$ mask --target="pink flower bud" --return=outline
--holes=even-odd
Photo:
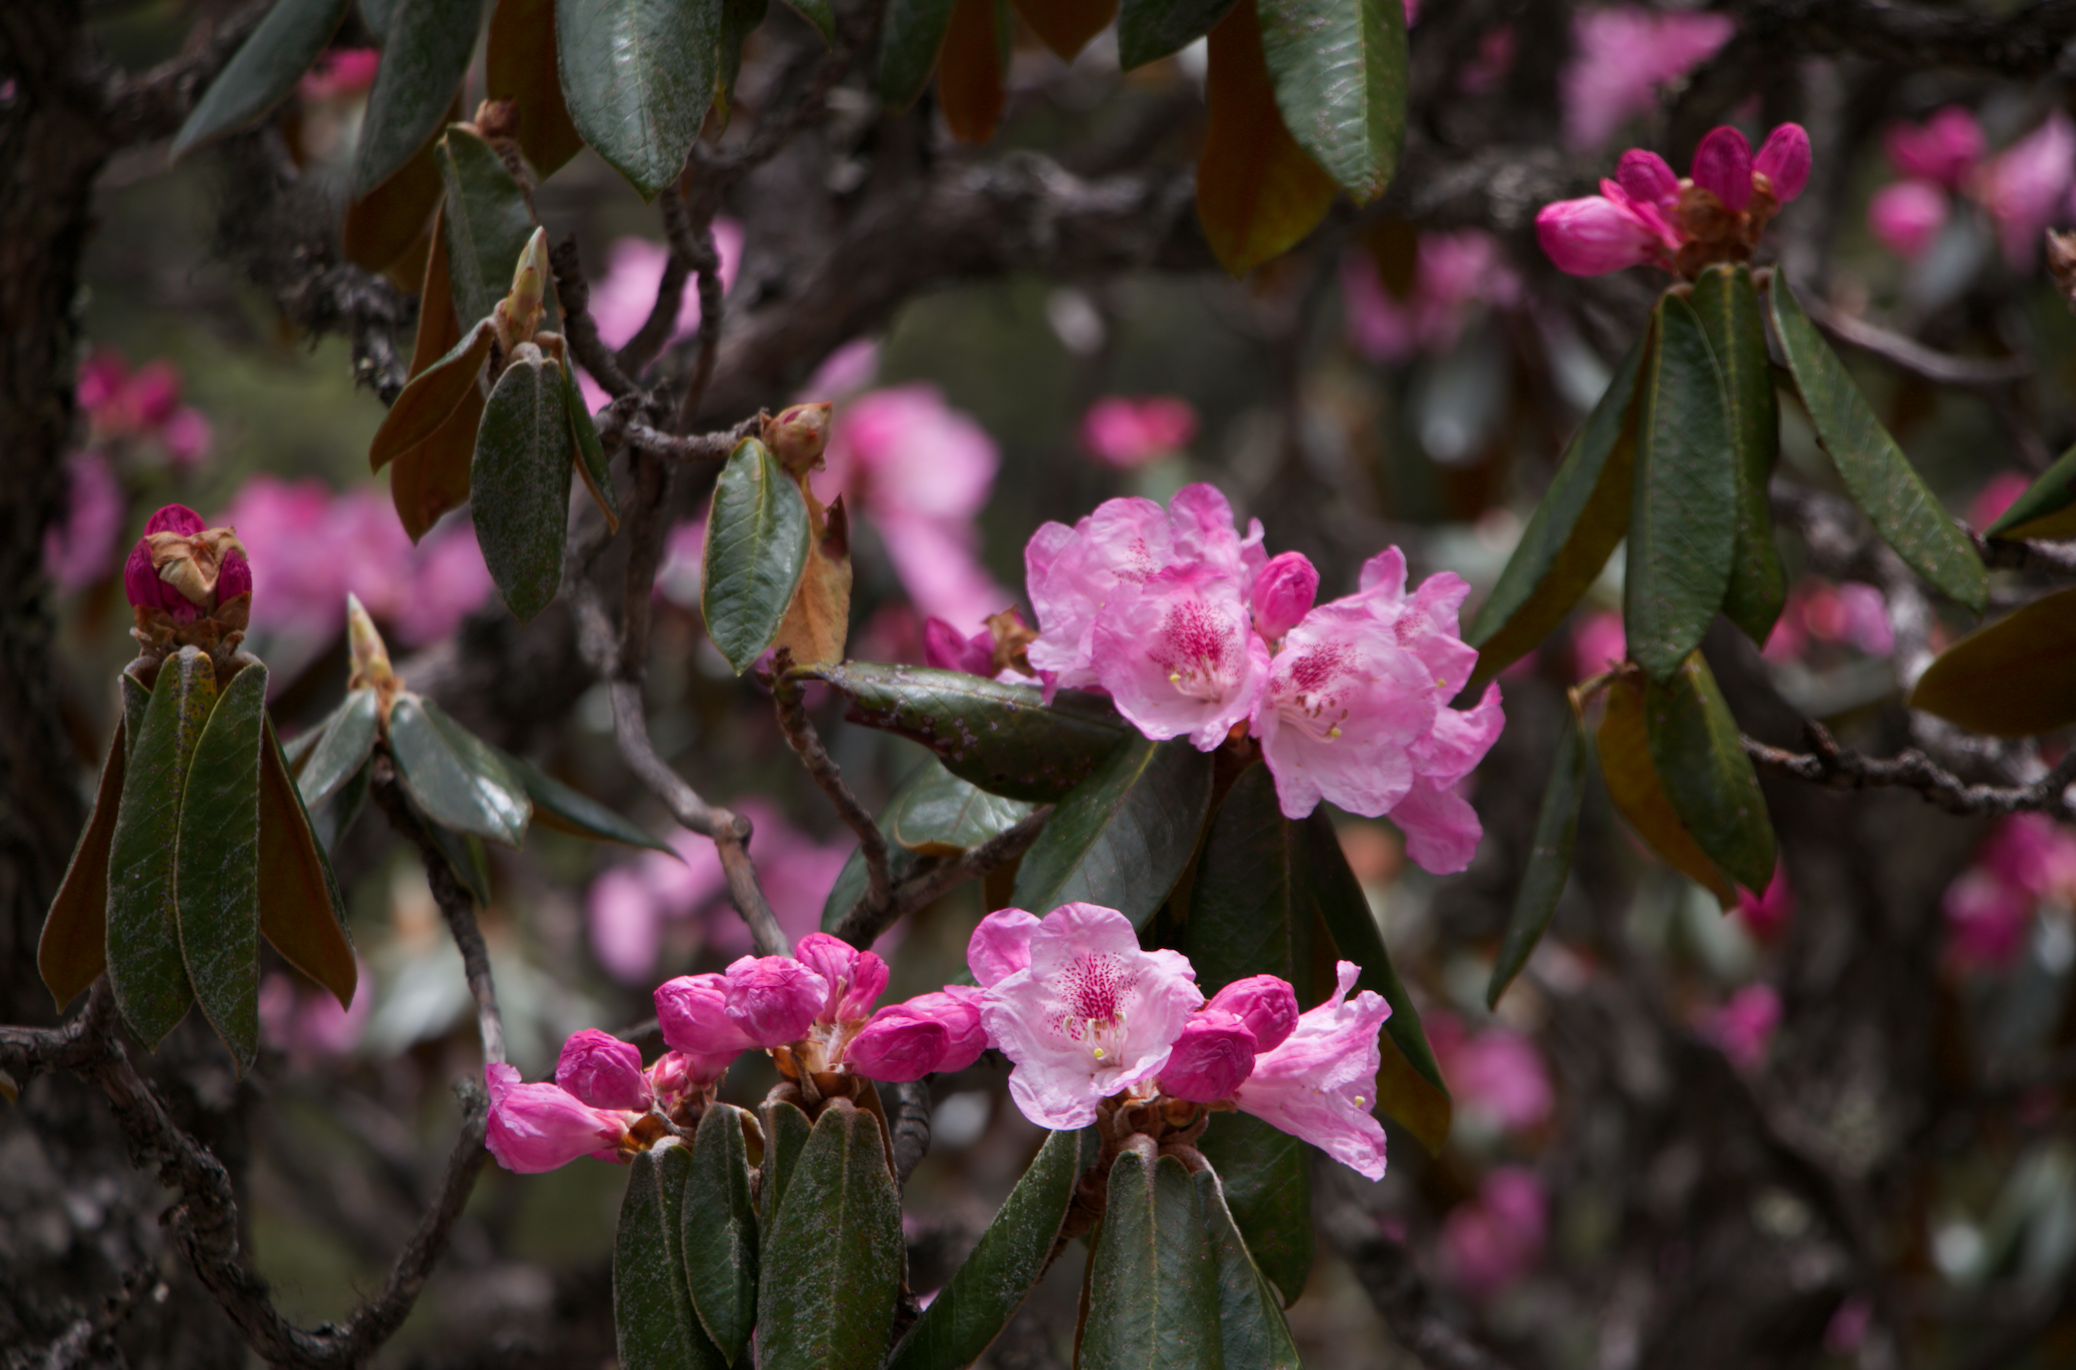
[[[203,532],[207,525],[201,516],[189,507],[178,504],[170,504],[162,507],[152,515],[144,530],[146,536],[159,533],[174,533],[184,536],[191,536]]]
[[[540,1173],[557,1168],[579,1157],[611,1150],[625,1132],[628,1115],[589,1106],[556,1084],[521,1084],[518,1070],[500,1062],[485,1065],[485,1082],[491,1098],[486,1144],[502,1166],[516,1173]]]
[[[1799,124],[1787,123],[1774,128],[1754,159],[1752,171],[1767,176],[1777,203],[1784,204],[1798,197],[1807,184],[1812,162],[1810,143],[1806,132]]]
[[[883,1007],[846,1047],[844,1061],[853,1072],[867,1078],[893,1083],[914,1081],[936,1071],[948,1048],[950,1035],[943,1024],[929,1017],[910,1013],[904,1004]]]
[[[799,961],[787,956],[744,957],[727,967],[726,1017],[755,1045],[770,1048],[794,1042],[807,1036],[829,995],[829,981]]]
[[[992,633],[984,632],[968,637],[947,621],[933,616],[926,620],[924,627],[924,646],[925,664],[933,668],[958,671],[984,677],[992,677],[992,650],[994,642]]]
[[[819,1017],[824,1021],[843,1022],[863,1020],[870,1014],[874,1002],[885,988],[890,974],[885,961],[872,951],[859,951],[831,934],[814,932],[801,939],[795,948],[798,960],[826,980],[830,988]]]
[[[125,562],[124,581],[127,598],[133,606],[161,611],[173,617],[176,622],[190,622],[199,616],[199,610],[174,588],[161,580],[154,565],[148,540],[139,540]]]
[[[1207,1008],[1198,1012],[1186,1023],[1158,1080],[1162,1093],[1196,1103],[1209,1103],[1229,1097],[1252,1073],[1257,1055],[1255,1037],[1235,1014]]]
[[[653,1097],[667,1109],[680,1101],[718,1085],[738,1053],[730,1052],[708,1055],[669,1050],[648,1071],[649,1086]]]
[[[253,580],[250,565],[241,551],[234,548],[225,552],[218,574],[216,593],[218,604],[225,604],[242,595],[248,595],[252,592]]]
[[[1233,1014],[1242,1021],[1253,1035],[1257,1050],[1264,1053],[1275,1050],[1287,1040],[1299,1022],[1300,1010],[1293,988],[1288,982],[1276,976],[1263,974],[1230,983],[1216,993],[1205,1008]]]
[[[1319,583],[1318,571],[1301,552],[1287,552],[1270,559],[1253,582],[1251,599],[1255,631],[1267,642],[1275,643],[1302,620],[1314,603]]]
[[[1538,240],[1554,264],[1569,275],[1588,276],[1603,274],[1651,261],[1660,243],[1659,235],[1636,215],[1605,197],[1597,196],[1552,203],[1543,207],[1536,219]]]
[[[599,1029],[584,1029],[567,1038],[556,1067],[555,1083],[587,1105],[599,1108],[640,1111],[649,1109],[654,1094],[637,1048]]]
[[[1986,138],[1971,111],[1958,105],[1943,107],[1922,127],[1905,124],[1892,125],[1883,141],[1891,163],[1903,176],[1930,180],[1950,189],[1958,189],[1966,182],[1987,150]]]
[[[1948,197],[1938,186],[1928,181],[1915,179],[1895,182],[1880,188],[1870,199],[1868,210],[1868,227],[1884,246],[1906,260],[1915,260],[1929,248],[1945,224],[1949,211]]]
[[[1629,149],[1619,161],[1615,180],[1632,200],[1657,207],[1668,214],[1676,207],[1679,193],[1679,179],[1665,159],[1654,152],[1643,149]]]
[[[1692,178],[1696,186],[1709,191],[1731,212],[1741,212],[1749,202],[1752,186],[1753,161],[1749,143],[1741,131],[1729,126],[1718,126],[1705,136],[1696,151],[1692,166]]]
[[[655,989],[653,997],[664,1041],[674,1050],[703,1058],[745,1050],[758,1044],[727,1015],[729,980],[720,974],[675,977]]]
[[[1030,965],[1030,942],[1041,921],[1034,915],[1021,909],[1003,909],[990,914],[981,921],[969,940],[968,964],[978,984],[985,989]]]

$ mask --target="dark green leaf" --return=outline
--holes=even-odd
[[[266,745],[261,757],[261,794],[259,853],[260,933],[291,965],[335,995],[342,1008],[349,1006],[355,991],[358,970],[344,918],[344,903],[323,847],[319,845],[270,723],[265,723]]]
[[[258,1048],[258,995],[260,774],[268,670],[262,663],[250,662],[224,690],[194,748],[181,807],[175,877],[182,954],[197,1001],[243,1073],[250,1069]]]
[[[725,1370],[727,1363],[710,1344],[694,1315],[685,1275],[681,1236],[681,1203],[692,1165],[689,1148],[669,1142],[633,1157],[616,1237],[613,1267],[613,1295],[619,1370]]]
[[[1756,644],[1764,646],[1784,604],[1786,577],[1774,537],[1767,486],[1779,451],[1778,403],[1772,379],[1761,308],[1748,266],[1740,264],[1719,264],[1704,271],[1689,296],[1723,376],[1729,434],[1736,459],[1738,521],[1723,612]]]
[[[352,826],[365,806],[372,775],[372,766],[362,765],[334,794],[331,799],[310,814],[313,833],[318,844],[327,851],[335,847]]]
[[[109,859],[128,757],[129,722],[119,719],[99,781],[93,807],[46,918],[38,946],[38,968],[60,1011],[107,969],[106,945]],[[125,696],[134,682],[124,676]]]
[[[536,226],[525,194],[498,154],[482,139],[459,125],[450,127],[438,144],[438,164],[444,192],[443,217],[450,287],[457,318],[467,323],[487,318],[512,287],[516,267]]]
[[[193,752],[218,698],[214,666],[201,650],[188,646],[163,661],[127,770],[110,851],[107,944],[109,978],[121,1016],[145,1047],[153,1050],[187,1012],[194,993],[181,954],[178,917],[177,864],[180,811]]]
[[[691,1168],[683,1199],[682,1238],[685,1268],[694,1310],[703,1329],[729,1365],[740,1360],[749,1341],[756,1310],[759,1256],[756,1216],[752,1202],[741,1110],[716,1102],[701,1117],[691,1149]]]
[[[714,95],[722,0],[558,0],[556,12],[561,80],[573,122],[585,141],[649,199],[679,176]]]
[[[120,677],[120,686],[124,716],[124,729],[128,748],[133,751],[143,728],[144,716],[149,706],[152,694],[151,690],[130,674],[127,667]]]
[[[361,127],[352,183],[354,198],[365,197],[423,147],[437,131],[468,67],[481,24],[482,0],[398,0]]]
[[[911,738],[933,751],[951,772],[994,794],[1040,803],[1057,801],[1091,775],[1120,742],[1135,734],[1104,698],[1074,690],[1061,690],[1050,708],[1043,705],[1041,691],[1035,687],[1001,683],[960,672],[917,667],[848,663],[821,667],[811,673],[850,699],[849,721]]]
[[[989,793],[948,772],[940,763],[931,758],[906,779],[877,820],[890,842],[889,876],[897,881],[912,873],[924,855],[952,857],[1001,833],[1027,816],[1036,806]],[[823,914],[823,930],[833,930],[868,889],[869,879],[861,847],[848,859],[826,899]]]
[[[378,43],[385,42],[395,12],[402,0],[359,0],[359,6],[365,23],[371,33],[376,36]]]
[[[702,609],[711,638],[738,675],[747,670],[775,638],[804,573],[811,540],[806,505],[796,483],[760,441],[747,437],[734,449],[716,485],[708,520],[703,569]]]
[[[1276,1286],[1285,1308],[1294,1303],[1307,1285],[1314,1257],[1311,1188],[1312,1146],[1250,1114],[1233,1112],[1216,1114],[1197,1144],[1219,1173],[1226,1203],[1256,1267]]]
[[[1220,1174],[1202,1170],[1192,1177],[1205,1214],[1207,1232],[1217,1263],[1223,1362],[1226,1366],[1265,1370],[1300,1370],[1301,1360],[1281,1308],[1290,1300],[1279,1303],[1277,1290],[1264,1276],[1242,1236],[1222,1190]]]
[[[1383,1034],[1398,1054],[1385,1051],[1379,1105],[1410,1129],[1430,1151],[1438,1151],[1446,1139],[1454,1109],[1413,1001],[1393,967],[1362,886],[1348,864],[1332,824],[1322,809],[1304,821],[1310,856],[1308,864],[1321,917],[1342,958],[1360,966],[1359,987],[1381,994],[1393,1009]]]
[[[1987,573],[1973,547],[1873,413],[1840,360],[1809,321],[1781,273],[1776,270],[1768,293],[1774,325],[1789,369],[1817,435],[1854,500],[1907,565],[1948,596],[1979,613],[1987,601]]]
[[[1735,539],[1738,477],[1733,458],[1721,372],[1695,309],[1677,294],[1661,296],[1653,329],[1657,343],[1640,379],[1623,616],[1630,656],[1655,680],[1668,678],[1697,645],[1723,602]]]
[[[431,701],[403,692],[392,706],[388,739],[399,776],[414,802],[436,823],[459,832],[473,833],[515,848],[521,843],[531,812],[523,785],[511,774],[495,751],[449,719]]]
[[[600,803],[553,778],[524,759],[496,749],[498,759],[523,788],[531,802],[534,823],[574,835],[662,852],[676,857],[675,848]]]
[[[1258,0],[1257,11],[1265,58],[1283,120],[1297,142],[1360,205],[1381,196],[1395,170],[1404,137],[1407,51],[1403,7],[1388,0]]]
[[[740,69],[743,48],[750,35],[763,24],[768,14],[769,0],[723,0],[722,14],[718,53],[718,82],[723,120],[732,112],[734,88]]]
[[[1702,656],[1696,651],[1667,683],[1645,682],[1647,736],[1653,763],[1675,812],[1708,857],[1736,881],[1756,893],[1764,891],[1772,878],[1776,863],[1775,836],[1752,762],[1744,751],[1738,726]]]
[[[1209,807],[1212,784],[1212,758],[1180,738],[1162,742],[1136,736],[1119,745],[1090,778],[1062,799],[1018,868],[1013,897],[1017,907],[1046,911],[1079,900],[1118,909],[1140,927],[1160,908],[1196,850]]]
[[[1209,995],[1233,981],[1259,974],[1274,974],[1291,983],[1304,1002],[1311,1002],[1315,913],[1307,876],[1304,830],[1282,816],[1272,775],[1264,764],[1243,770],[1225,796],[1211,822],[1192,884],[1183,949],[1196,969],[1199,986]]]
[[[878,1370],[883,1362],[903,1261],[899,1203],[876,1118],[842,1099],[827,1104],[800,1153],[762,1247],[755,1343],[759,1370]]]
[[[1547,928],[1569,877],[1586,774],[1586,744],[1580,721],[1574,711],[1567,708],[1551,775],[1540,810],[1524,875],[1487,990],[1487,1007],[1495,1009],[1500,997],[1523,968]]]
[[[1536,646],[1562,622],[1598,575],[1629,527],[1635,445],[1634,409],[1637,381],[1656,335],[1648,327],[1622,362],[1610,384],[1573,440],[1497,584],[1473,617],[1465,639],[1479,648],[1479,660],[1464,693],[1469,694]]]
[[[769,1232],[776,1218],[777,1207],[810,1134],[811,1125],[805,1114],[793,1104],[782,1101],[764,1103],[758,1111],[766,1140],[759,1184],[759,1206],[760,1232]]]
[[[438,823],[429,825],[429,833],[451,870],[480,908],[490,904],[490,874],[486,849],[478,836],[456,831]]]
[[[578,471],[607,520],[610,529],[617,529],[618,517],[609,464],[602,447],[593,418],[569,367],[564,365],[559,371],[575,449],[579,461]]]
[[[1155,1157],[1151,1141],[1141,1134],[1120,1152],[1111,1169],[1103,1218],[1095,1238],[1088,1281],[1089,1296],[1076,1363],[1079,1370],[1215,1370],[1223,1365],[1218,1254],[1211,1244],[1202,1195],[1179,1160],[1169,1156]]]
[[[1986,531],[1989,537],[2060,539],[2076,536],[2076,471],[2076,447],[2072,447],[2026,489]]]
[[[1916,683],[1907,703],[1970,730],[2000,737],[2024,737],[2049,732],[2076,721],[2076,588],[2042,597],[1964,638],[1937,657]]]
[[[876,85],[882,102],[894,110],[905,110],[919,97],[938,61],[956,0],[890,0],[883,23]]]
[[[1047,1140],[973,1250],[895,1350],[887,1370],[952,1370],[974,1363],[1006,1325],[1044,1269],[1070,1205],[1080,1169],[1078,1133],[1054,1131]]]
[[[825,43],[833,47],[836,33],[836,20],[831,0],[788,0],[792,8],[811,23],[823,37]]]
[[[571,432],[558,365],[531,344],[523,344],[491,393],[478,428],[470,477],[471,515],[486,564],[511,613],[524,623],[553,601],[560,584],[572,475]]]
[[[336,31],[347,9],[348,0],[278,0],[194,107],[172,143],[171,156],[175,161],[191,148],[257,121],[290,93]]]
[[[1234,0],[1122,0],[1117,22],[1120,65],[1127,71],[1175,52],[1207,34],[1233,6]]]
[[[317,734],[317,741],[298,766],[298,789],[307,808],[318,807],[365,766],[377,738],[379,701],[373,689],[350,690],[346,699]]]
[[[1614,807],[1659,858],[1713,893],[1721,906],[1728,910],[1735,898],[1733,886],[1695,842],[1666,795],[1651,754],[1641,673],[1625,671],[1610,682],[1595,749],[1599,768]]]

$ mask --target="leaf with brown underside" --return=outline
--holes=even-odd
[[[984,144],[993,136],[1007,100],[1005,36],[997,27],[997,0],[956,0],[938,61],[937,86],[941,111],[954,138],[969,145]]]
[[[841,498],[825,511],[804,478],[799,481],[815,536],[801,579],[773,645],[790,652],[795,665],[824,665],[843,661],[847,638],[852,582],[852,570],[848,542],[847,516]]]
[[[38,968],[60,1011],[105,970],[109,856],[125,772],[127,748],[125,724],[119,719],[99,782],[92,811],[46,919],[38,947]]]
[[[537,174],[544,180],[582,150],[583,143],[574,126],[565,101],[557,68],[554,0],[498,0],[490,25],[485,57],[486,94],[489,99],[515,101],[517,114],[516,140]]]
[[[1596,752],[1612,803],[1635,833],[1662,860],[1709,890],[1726,910],[1736,899],[1730,881],[1709,859],[1676,814],[1654,767],[1649,741],[1642,672],[1632,670],[1611,680],[1606,697],[1606,710],[1596,738]]]
[[[390,177],[361,198],[348,204],[342,227],[341,251],[348,261],[377,273],[386,270],[403,257],[422,234],[440,202],[442,188],[433,142],[429,142]],[[460,117],[458,103],[447,112],[450,118]]]
[[[1118,11],[1118,0],[1013,0],[1018,13],[1046,46],[1064,61],[1072,62],[1093,38],[1112,22]]]
[[[1198,168],[1197,212],[1209,246],[1230,275],[1242,276],[1293,247],[1323,219],[1336,193],[1336,184],[1291,137],[1277,108],[1252,5],[1237,5],[1211,30],[1206,84],[1207,126]]]
[[[462,325],[454,309],[444,223],[444,208],[435,211],[427,241],[427,254],[420,292],[420,315],[406,382],[416,378],[450,352],[463,340]]]

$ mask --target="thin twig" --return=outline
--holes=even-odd
[[[714,462],[727,460],[743,437],[754,436],[761,427],[761,420],[754,416],[729,429],[686,437],[672,436],[640,422],[631,421],[619,426],[617,431],[630,447],[678,462]]]
[[[857,835],[868,873],[867,903],[873,907],[885,907],[891,899],[888,839],[846,783],[836,762],[830,757],[806,711],[803,685],[789,675],[790,655],[782,648],[775,663],[771,689],[778,720],[790,745],[801,758],[815,784],[831,802],[841,820]]]
[[[674,256],[683,256],[695,271],[701,311],[694,360],[677,412],[676,428],[683,432],[693,427],[714,372],[720,344],[724,305],[719,254],[713,237],[710,211],[696,217],[690,214],[675,222],[667,215],[665,223],[670,235]]]
[[[1808,315],[1819,327],[1840,341],[1878,357],[1904,371],[1933,383],[1965,388],[1990,389],[2005,387],[2028,380],[2035,371],[2025,358],[1970,358],[1939,352],[1906,336],[1834,308],[1813,292],[1802,302]]]
[[[575,236],[571,233],[550,249],[550,262],[557,286],[557,301],[562,313],[562,332],[571,353],[601,387],[616,399],[638,393],[640,388],[625,374],[611,350],[604,344],[588,311],[589,285],[583,271]]]
[[[693,269],[693,262],[673,249],[668,256],[650,313],[638,331],[618,351],[616,361],[629,376],[638,374],[651,363],[672,336],[682,309],[684,289]],[[667,230],[674,217],[682,220],[685,211],[682,197],[674,186],[665,188],[659,196],[659,205]]]
[[[2063,794],[2076,779],[2076,750],[2070,753],[2038,780],[2023,786],[1995,786],[1967,783],[1914,748],[1887,759],[1869,758],[1839,746],[1824,725],[1811,720],[1804,723],[1811,752],[1797,753],[1743,737],[1744,751],[1757,765],[1837,790],[1893,786],[1916,790],[1928,801],[1952,813],[1995,815],[2039,811],[2064,820],[2076,818]]]
[[[1987,566],[2055,574],[2076,577],[2076,542],[1991,539],[1970,528],[1968,536]]]
[[[927,1082],[919,1080],[896,1084],[893,1089],[896,1105],[892,1122],[892,1146],[897,1183],[903,1187],[927,1152],[931,1141],[931,1120],[930,1091]]]
[[[965,881],[981,877],[1009,861],[1020,857],[1036,840],[1053,810],[1048,804],[1010,828],[950,860],[925,867],[892,887],[886,904],[877,906],[869,896],[860,899],[845,915],[834,930],[834,935],[860,949],[868,949],[879,935],[905,914],[921,909]]]

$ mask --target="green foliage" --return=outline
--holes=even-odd
[[[489,747],[446,716],[432,701],[407,693],[396,700],[390,714],[388,740],[399,778],[412,799],[436,824],[463,833],[473,834],[516,848],[522,840],[532,809],[524,788]]]
[[[1175,52],[1208,33],[1233,6],[1234,0],[1121,0],[1117,22],[1120,65],[1127,71]]]
[[[174,140],[170,154],[176,160],[191,149],[256,122],[292,93],[304,72],[323,51],[345,16],[350,0],[278,0],[191,111]]]
[[[262,663],[245,665],[222,692],[195,744],[180,805],[175,873],[180,949],[197,1001],[243,1073],[250,1068],[258,1052],[258,994],[260,778],[268,671]]]
[[[1652,761],[1676,814],[1706,855],[1736,882],[1757,893],[1766,889],[1775,869],[1775,838],[1753,766],[1743,749],[1739,730],[1704,659],[1696,651],[1667,682],[1645,682],[1646,727]]]
[[[481,25],[482,0],[399,0],[386,39],[383,58],[367,103],[351,182],[355,198],[365,197],[409,161],[434,136],[460,89]]]
[[[877,1119],[839,1099],[826,1106],[794,1163],[762,1249],[755,1344],[757,1364],[765,1370],[878,1370],[886,1358],[886,1343],[903,1263],[900,1207]]]
[[[296,770],[298,790],[307,809],[321,805],[364,768],[377,741],[379,725],[377,696],[373,690],[353,690],[329,717],[297,742],[303,745],[301,757],[290,755]]]
[[[1207,1169],[1192,1176],[1204,1214],[1209,1241],[1216,1261],[1223,1365],[1233,1367],[1258,1367],[1262,1370],[1300,1370],[1300,1358],[1274,1286],[1263,1276],[1228,1207],[1218,1173]]]
[[[956,776],[932,758],[905,780],[876,821],[890,841],[890,875],[895,881],[906,877],[925,856],[953,857],[1002,833],[1030,814],[1036,805],[991,794]],[[869,878],[862,848],[852,852],[825,900],[821,926],[831,932],[869,888]]]
[[[759,1261],[757,1220],[751,1196],[742,1111],[717,1102],[702,1114],[691,1148],[691,1162],[684,1192],[681,1229],[684,1269],[698,1322],[726,1364],[740,1362],[749,1341],[756,1310]]]
[[[1200,1138],[1198,1147],[1217,1171],[1222,1190],[1221,1207],[1244,1239],[1244,1249],[1257,1269],[1275,1285],[1285,1308],[1295,1303],[1308,1281],[1314,1257],[1311,1173],[1315,1152],[1311,1145],[1249,1114],[1234,1112],[1217,1114]]]
[[[1528,861],[1486,993],[1487,1008],[1495,1008],[1501,996],[1523,968],[1547,928],[1569,878],[1586,775],[1587,741],[1575,707],[1566,710],[1551,774],[1539,812]]]
[[[1265,764],[1244,770],[1224,796],[1207,831],[1192,882],[1183,949],[1197,973],[1197,982],[1208,996],[1231,982],[1259,974],[1274,974],[1293,984],[1302,1005],[1313,1003],[1315,903],[1307,869],[1306,829],[1283,817],[1275,790],[1274,777]]]
[[[497,153],[481,138],[462,125],[451,126],[437,144],[439,170],[444,192],[443,219],[451,294],[457,319],[467,323],[488,318],[511,286],[516,267],[536,226],[523,189]]]
[[[2022,493],[1985,532],[1992,538],[2066,538],[2076,534],[2076,515],[2070,512],[2076,505],[2076,446],[2064,453]]]
[[[585,141],[648,199],[678,177],[714,96],[722,0],[557,0],[558,65],[571,119]]]
[[[1359,205],[1382,195],[1395,170],[1403,141],[1407,83],[1407,46],[1403,6],[1392,0],[1256,0],[1264,54],[1282,119],[1296,141]]]
[[[693,1312],[681,1243],[682,1204],[692,1165],[689,1148],[672,1142],[637,1154],[632,1160],[614,1248],[613,1295],[618,1361],[623,1370],[725,1370],[727,1363],[707,1338]]]
[[[913,104],[927,84],[942,49],[956,0],[890,0],[882,28],[876,87],[883,103],[899,111]]]
[[[747,437],[735,447],[717,482],[708,518],[703,567],[702,608],[710,638],[739,675],[774,641],[804,573],[811,542],[808,513],[798,486],[762,442]]]
[[[778,1205],[791,1179],[800,1155],[810,1135],[812,1125],[800,1108],[788,1102],[768,1100],[757,1110],[765,1139],[765,1151],[762,1163],[759,1199],[760,1232],[769,1232],[776,1218]]]
[[[1136,736],[1121,743],[1087,780],[1063,798],[1021,863],[1015,880],[1013,904],[1026,909],[1049,910],[1067,902],[1088,902],[1116,908],[1141,927],[1162,906],[1196,849],[1210,803],[1213,763],[1210,755],[1197,751],[1184,737],[1163,742]]]
[[[1107,1198],[1089,1262],[1086,1308],[1076,1365],[1083,1370],[1215,1370],[1222,1365],[1219,1258],[1210,1241],[1203,1195],[1178,1159],[1155,1155],[1150,1141],[1140,1137],[1118,1154],[1109,1175]]]
[[[1779,451],[1778,405],[1771,374],[1761,307],[1750,271],[1743,263],[1709,267],[1696,282],[1689,300],[1703,326],[1711,352],[1720,369],[1737,486],[1738,521],[1723,611],[1755,644],[1764,645],[1785,603],[1786,578],[1774,537],[1767,486]]]
[[[2076,721],[2076,589],[2065,589],[2027,604],[1952,645],[1929,665],[1914,687],[1907,703],[1970,730],[2000,737],[2025,737],[2050,732]]]
[[[486,564],[509,610],[522,622],[530,620],[555,598],[561,579],[572,471],[572,431],[559,364],[529,344],[522,344],[490,394],[477,433],[470,475],[471,515]]]

